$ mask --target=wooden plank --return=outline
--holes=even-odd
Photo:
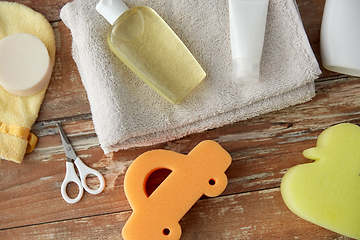
[[[230,239],[327,239],[351,239],[325,229],[301,219],[289,211],[283,202],[281,197],[279,188],[253,192],[199,200],[180,222],[183,230],[181,240],[209,239],[207,240]],[[10,237],[17,239],[48,239],[52,238],[59,239],[123,239],[121,236],[121,230],[130,215],[130,211],[118,212],[103,215],[86,217],[79,219],[73,219],[19,228],[9,229],[0,231],[0,239],[6,239]]]
[[[97,137],[93,134],[89,136],[85,129],[80,138],[74,137],[70,134],[69,138],[74,144],[75,150],[87,165],[97,169],[104,174],[107,185],[103,193],[95,196],[85,193],[81,202],[71,205],[65,202],[62,198],[60,192],[61,183],[65,175],[65,163],[66,159],[59,135],[51,135],[44,137],[40,137],[36,151],[30,154],[26,158],[22,164],[16,164],[6,161],[1,162],[1,169],[2,183],[0,187],[1,202],[0,219],[0,229],[5,228],[39,223],[49,221],[57,221],[65,218],[104,213],[117,209],[117,205],[128,205],[124,195],[122,185],[114,182],[122,180],[121,175],[125,169],[126,163],[120,162],[114,162],[112,157],[106,157],[98,146]],[[98,182],[93,179],[87,179],[90,186],[97,186]],[[72,125],[63,128],[67,133]],[[94,208],[94,203],[102,207]],[[86,126],[86,122],[83,122],[80,126]],[[73,185],[69,192],[75,190]],[[86,200],[88,197],[91,201]]]
[[[272,189],[227,196],[215,199],[208,199],[203,201],[199,201],[185,216],[180,223],[181,223],[183,231],[182,239],[280,239],[321,239],[325,237],[336,238],[340,235],[327,230],[305,221],[299,218],[288,210],[282,200],[279,187]]]
[[[278,187],[287,169],[295,165],[310,161],[302,156],[302,151],[315,145],[316,139],[322,130],[334,124],[341,122],[357,122],[360,115],[360,79],[339,79],[317,83],[318,95],[313,101],[276,112],[263,115],[253,119],[200,133],[191,135],[179,140],[145,148],[136,148],[111,154],[106,157],[100,148],[91,119],[68,122],[63,123],[64,130],[68,135],[76,151],[86,164],[99,170],[105,177],[107,184],[105,191],[96,197],[86,193],[81,202],[74,205],[68,205],[60,196],[60,186],[65,173],[65,157],[57,130],[54,122],[36,124],[35,133],[40,136],[38,145],[34,152],[26,156],[24,162],[20,165],[5,161],[0,162],[1,183],[0,188],[0,216],[7,216],[0,219],[0,229],[80,217],[90,215],[102,214],[115,211],[126,211],[130,209],[123,192],[123,178],[126,169],[135,158],[145,151],[158,148],[167,149],[186,154],[199,142],[206,139],[213,139],[220,143],[233,157],[233,162],[227,172],[229,184],[223,195],[228,195]]]
[[[60,19],[60,11],[63,6],[67,3],[73,1],[71,0],[7,0],[10,2],[16,2],[22,4],[23,4],[44,15],[50,22],[59,21]]]

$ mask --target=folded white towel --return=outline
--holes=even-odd
[[[111,26],[94,8],[99,0],[76,0],[65,5],[60,15],[65,24],[70,28],[73,38],[73,57],[77,65],[90,102],[94,125],[102,148],[105,153],[133,147],[145,146],[181,138],[186,135],[221,126],[308,101],[315,95],[314,81],[321,72],[310,46],[295,4],[292,0],[270,0],[262,59],[260,83],[252,86],[240,86],[232,82],[231,77],[232,68],[229,33],[229,13],[227,0],[198,1],[180,0],[123,0],[129,8],[140,5],[145,5],[154,9],[170,26],[194,55],[207,74],[202,83],[175,107],[158,95],[125,66],[109,49],[106,38]]]

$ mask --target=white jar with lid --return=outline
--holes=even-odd
[[[326,0],[321,29],[321,37],[320,41],[321,47],[321,58],[323,66],[328,70],[354,76],[360,76],[360,0]]]

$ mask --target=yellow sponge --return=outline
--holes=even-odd
[[[348,123],[344,123],[329,128],[320,134],[315,148],[308,149],[303,152],[304,156],[316,161],[312,163],[299,165],[292,168],[284,175],[281,185],[281,194],[288,208],[300,217],[313,223],[341,234],[353,238],[360,239],[360,128],[356,125]]]

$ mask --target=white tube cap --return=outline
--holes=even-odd
[[[232,75],[233,81],[239,84],[254,84],[258,82],[259,82],[260,70],[260,60],[252,59],[240,58],[238,58],[233,60],[233,70]]]
[[[0,85],[7,91],[12,94],[20,96],[30,96],[35,94],[44,89],[47,85],[51,76],[53,65],[46,47],[40,39],[35,36],[25,33],[16,33],[3,38],[0,42]]]
[[[96,9],[112,26],[118,18],[126,11],[129,9],[121,0],[102,0],[97,4]]]

